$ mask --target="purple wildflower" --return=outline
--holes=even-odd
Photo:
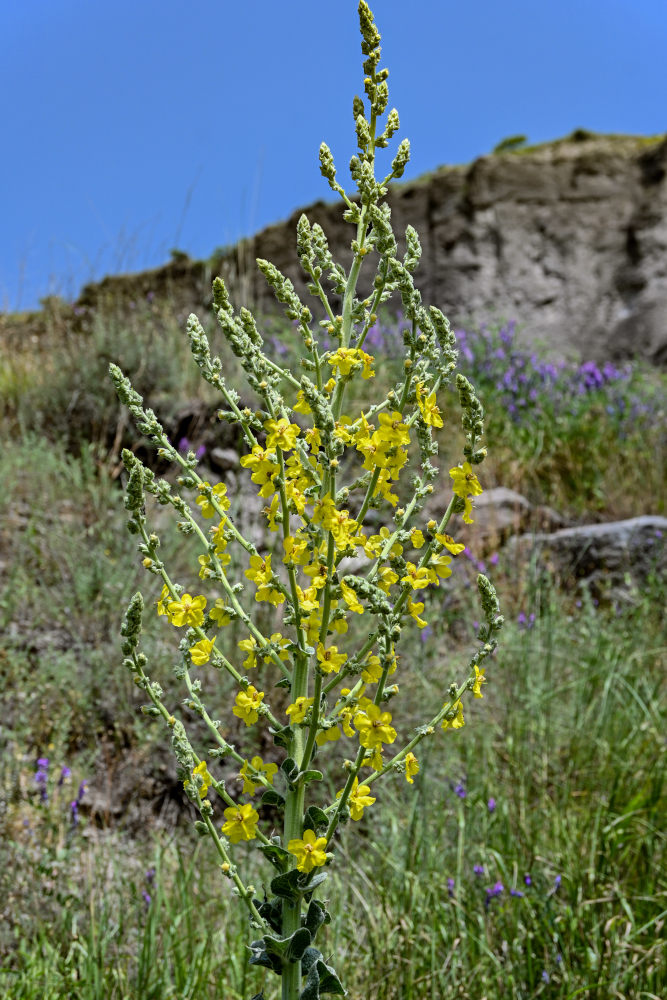
[[[550,977],[547,971],[548,970],[543,970],[541,976],[542,981],[548,984],[550,981]]]
[[[67,779],[71,778],[71,769],[66,766],[62,766],[61,773],[58,782],[58,787],[61,787]]]
[[[532,884],[532,879],[530,874],[526,873],[524,877],[524,882],[526,886],[531,886]]]
[[[473,871],[476,876],[483,876],[485,872],[484,873],[484,868],[482,865],[476,864],[473,867]]]
[[[146,905],[147,909],[149,907],[152,901],[152,898],[148,892],[144,889],[142,891],[142,896]]]
[[[504,889],[502,882],[498,881],[491,887],[486,889],[485,907],[487,910],[492,899],[498,897],[503,893]]]
[[[523,898],[524,897],[524,893],[518,889],[512,888],[510,890],[510,896],[519,898]]]
[[[84,778],[80,783],[76,798],[70,803],[71,821],[73,827],[77,826],[79,822],[79,806],[87,789],[88,781]]]
[[[448,892],[449,898],[454,898],[455,880],[451,876],[447,881]]]
[[[467,795],[466,788],[462,782],[458,782],[454,788],[455,794],[461,799],[465,799]]]
[[[37,762],[37,769],[34,776],[34,780],[38,787],[40,792],[40,797],[42,802],[48,802],[48,792],[47,788],[48,776],[49,760],[48,758],[40,757]]]
[[[489,813],[493,813],[495,811],[496,807],[496,802],[495,798],[491,797],[487,802],[487,806]]]

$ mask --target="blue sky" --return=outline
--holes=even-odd
[[[298,207],[331,194],[319,172],[317,154],[322,139],[331,145],[342,177],[355,146],[351,109],[352,96],[362,90],[357,0],[245,0],[197,0],[193,4],[171,0],[5,0],[0,5],[0,108],[4,142],[0,165],[0,310],[35,307],[39,297],[54,292],[73,299],[84,282],[110,274],[163,264],[174,246],[200,257],[285,216]],[[490,151],[501,138],[521,132],[534,142],[559,137],[579,126],[598,131],[652,134],[667,130],[667,1],[659,0],[478,0],[470,4],[445,0],[377,0],[371,3],[383,40],[383,65],[390,67],[390,103],[400,111],[401,137],[411,138],[413,157],[406,178],[447,163],[463,163]]]

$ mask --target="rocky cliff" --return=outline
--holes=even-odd
[[[487,155],[466,166],[444,167],[413,182],[394,186],[389,196],[396,234],[412,223],[420,234],[424,255],[415,279],[427,303],[437,304],[456,323],[490,323],[502,319],[516,319],[520,325],[524,341],[544,346],[551,355],[579,354],[601,360],[637,356],[667,364],[667,135],[653,138],[596,135],[578,130],[568,138],[539,146]],[[162,268],[137,275],[112,277],[85,287],[73,309],[77,323],[85,323],[85,316],[146,296],[171,296],[180,312],[196,311],[201,315],[210,296],[210,280],[217,272],[227,276],[237,305],[248,304],[261,313],[275,312],[275,301],[253,263],[256,257],[268,258],[292,279],[299,292],[306,297],[295,249],[297,212],[284,222],[265,229],[227,253],[218,253],[205,262],[178,257]],[[309,218],[322,224],[336,257],[347,264],[352,228],[342,221],[341,203],[319,202],[304,209]]]

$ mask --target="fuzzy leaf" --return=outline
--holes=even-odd
[[[316,900],[311,900],[305,918],[304,925],[310,932],[314,940],[318,930],[322,924],[328,923],[331,919],[330,915],[322,903]]]
[[[304,828],[308,828],[312,829],[316,832],[320,832],[328,827],[328,819],[325,812],[317,806],[311,805],[306,812],[304,819]]]
[[[346,993],[334,969],[325,963],[319,950],[311,947],[307,949],[302,960],[302,971],[307,977],[304,987],[299,996],[299,1000],[317,1000],[325,994],[331,994],[342,996]]]
[[[298,884],[299,878],[299,874],[298,870],[294,869],[291,871],[280,875],[274,878],[271,883],[271,891],[273,894],[289,900],[297,900],[301,894]]]
[[[285,801],[284,796],[280,794],[277,790],[270,788],[271,789],[266,789],[262,795],[261,801],[263,805],[284,806]]]
[[[312,781],[318,781],[323,779],[323,773],[318,770],[305,770],[307,771],[299,772],[298,779],[302,781],[306,784]]]
[[[267,845],[260,845],[259,849],[282,873],[289,858],[288,852],[283,848],[277,845],[271,844]],[[265,801],[263,797],[262,801]]]

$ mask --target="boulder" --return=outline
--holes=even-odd
[[[621,521],[565,528],[551,533],[530,533],[512,537],[505,547],[509,562],[513,560],[520,565],[534,563],[537,571],[547,573],[561,585],[571,588],[585,587],[596,597],[603,596],[619,599],[630,597],[634,589],[644,586],[652,572],[664,576],[667,570],[667,517],[645,515]]]
[[[490,488],[474,499],[473,525],[466,525],[458,516],[449,531],[460,541],[473,546],[476,553],[482,555],[494,551],[511,536],[531,531],[551,532],[566,526],[566,519],[549,507],[532,505],[523,495],[514,490],[504,487]],[[444,514],[450,498],[449,494],[432,496],[425,507],[425,520],[432,518],[439,521]]]

